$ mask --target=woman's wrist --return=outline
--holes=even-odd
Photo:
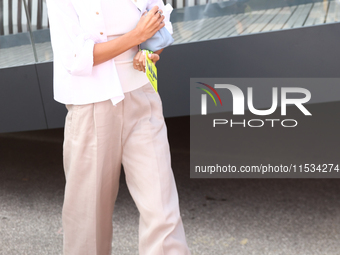
[[[160,55],[160,53],[165,49],[163,48],[161,49],[156,51],[153,53]]]
[[[131,38],[135,45],[139,45],[144,42],[142,33],[137,29],[136,28],[134,29],[127,33],[129,33],[131,37]]]
[[[93,58],[94,58],[93,64],[94,66],[109,60],[117,56],[133,47],[138,46],[142,42],[140,38],[140,33],[136,30],[131,30],[131,31],[127,33],[112,40],[106,42],[94,44]]]

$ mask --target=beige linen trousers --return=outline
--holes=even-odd
[[[177,190],[171,166],[169,146],[167,136],[167,131],[162,111],[162,103],[159,94],[155,92],[151,84],[148,83],[138,89],[125,93],[125,99],[114,106],[110,100],[83,105],[66,105],[68,112],[66,118],[63,150],[64,166],[66,181],[64,202],[62,211],[63,237],[63,249],[64,255],[111,255],[112,235],[112,217],[119,186],[120,169],[123,164],[129,191],[140,213],[139,226],[139,255],[190,255],[180,214]]]

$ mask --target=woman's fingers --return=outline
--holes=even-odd
[[[138,70],[137,64],[137,60],[138,62],[140,52],[137,52],[133,60],[133,65],[134,69]]]
[[[155,30],[154,33],[156,32],[163,26],[162,23],[165,17],[166,16],[162,15],[163,13],[163,11],[157,6],[153,6],[151,10],[148,12],[149,18],[154,20],[150,22],[154,24],[152,24],[154,29],[152,30]]]
[[[149,56],[148,57],[154,62],[152,63],[157,63],[155,62],[159,61],[160,58],[158,54],[152,53],[154,54],[149,54]]]
[[[141,71],[142,71],[142,68],[139,60],[141,55],[142,55],[142,53],[140,50],[135,56],[133,61],[133,65],[134,69]]]
[[[159,15],[159,21],[163,21],[165,17],[166,16],[162,15],[162,13],[159,13],[160,17]],[[160,9],[160,11],[161,11],[161,10]]]
[[[146,72],[146,56],[144,51],[139,51],[135,56],[133,61],[133,65],[134,69],[141,71]],[[155,53],[151,53],[153,54],[149,54],[148,56],[155,64],[160,59],[159,55]]]
[[[163,14],[159,20],[160,24],[159,22],[159,25],[157,29],[159,29],[157,31],[163,27],[165,26],[164,18],[165,18]]]
[[[135,56],[133,61],[133,65],[134,69],[141,71],[146,72],[146,56],[144,51],[139,51]],[[147,56],[154,62],[152,63],[156,64],[156,62],[160,60],[160,58],[159,54],[153,53],[151,53]]]
[[[164,15],[162,15],[163,13],[164,12],[160,9],[158,9],[155,15],[160,19],[163,17],[164,19]]]
[[[155,5],[148,11],[146,15],[143,15],[146,13],[144,12],[138,23],[136,27],[137,30],[139,30],[141,41],[143,42],[152,37],[157,31],[165,26],[165,25],[164,21],[165,17],[163,14],[163,12],[159,7]]]
[[[139,70],[145,72],[145,63],[146,65],[145,58],[145,53],[146,52],[142,51],[141,50],[142,54],[140,54],[139,61],[140,66],[139,64],[140,67],[142,68]]]
[[[158,30],[164,27],[165,26],[165,22],[163,20],[159,25],[159,26]]]
[[[158,13],[159,7],[156,5],[152,7],[149,12],[150,14],[151,16],[151,14],[156,15],[154,14]]]

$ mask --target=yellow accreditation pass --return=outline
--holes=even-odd
[[[154,52],[147,50],[143,50],[145,51],[146,59],[146,74],[155,91],[158,92],[157,85],[157,69],[155,65],[151,59],[149,59],[149,54],[153,53]]]

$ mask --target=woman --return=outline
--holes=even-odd
[[[140,213],[139,230],[139,254],[148,255],[190,255],[179,210],[177,190],[171,167],[170,156],[166,127],[164,122],[161,99],[147,79],[145,73],[145,57],[138,49],[138,45],[154,35],[156,31],[165,26],[172,32],[169,16],[163,17],[161,8],[166,10],[162,1],[132,0],[47,0],[51,39],[54,56],[54,99],[65,104],[68,110],[66,118],[63,151],[66,182],[62,218],[64,237],[64,255],[111,255],[112,227],[112,216],[118,189],[121,164],[123,164],[129,191]],[[160,50],[149,57],[156,63],[159,59]],[[146,9],[150,10],[147,15],[143,15]]]

